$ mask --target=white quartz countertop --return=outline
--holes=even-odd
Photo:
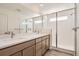
[[[10,38],[10,36],[6,35],[0,36],[0,49],[1,49],[14,45],[27,41],[32,40],[36,38],[43,37],[41,36],[49,35],[45,33],[41,34],[43,33],[39,34],[31,33],[29,34],[23,34],[15,35],[14,38]]]

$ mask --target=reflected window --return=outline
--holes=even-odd
[[[35,24],[39,24],[43,22],[40,20],[39,21],[35,21]]]
[[[28,24],[27,23],[25,20],[21,23],[24,25]]]
[[[60,18],[59,16],[57,20],[59,21],[63,21],[68,19],[68,16],[61,16]],[[56,21],[56,18],[52,18],[51,17],[50,22]]]

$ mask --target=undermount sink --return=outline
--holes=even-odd
[[[28,39],[29,35],[31,39],[32,38],[39,36],[38,35],[37,33],[25,33],[21,34],[17,34],[13,36],[13,37],[12,39],[10,35],[2,35],[1,34],[0,39],[13,40],[26,39]]]

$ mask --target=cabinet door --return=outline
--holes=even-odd
[[[60,48],[72,51],[74,51],[74,35],[76,33],[72,30],[75,26],[74,27],[75,23],[74,25],[75,21],[74,23],[75,19],[74,14],[75,16],[74,11],[74,9],[70,9],[72,10],[61,11],[63,12],[58,12],[57,23],[58,27],[57,25],[57,48]],[[78,11],[79,11],[79,10],[78,9]],[[78,17],[79,17],[79,16],[78,15]]]
[[[29,47],[23,50],[23,56],[34,56],[35,54],[35,45],[30,47]]]
[[[41,56],[41,42],[37,43],[36,44],[36,56]]]
[[[42,56],[46,51],[46,40],[43,40],[42,43]]]
[[[52,33],[51,38],[50,44],[51,43],[50,45],[54,47],[56,47],[56,28],[57,30],[56,23],[57,23],[56,18],[56,13],[51,13],[53,14],[49,14],[47,17],[48,21],[47,20],[48,24],[48,28],[51,29],[51,35]]]
[[[39,50],[36,50],[36,56],[42,56],[41,51],[41,49],[37,49]]]
[[[20,51],[18,52],[11,55],[12,56],[22,56],[22,51]]]
[[[47,38],[46,41],[46,50],[48,50],[50,45],[49,44],[49,38]]]

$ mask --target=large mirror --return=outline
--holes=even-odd
[[[56,36],[57,32],[56,34],[57,31],[55,30],[57,29],[56,26],[56,13],[52,13],[54,14],[49,14],[48,17],[48,27],[51,31],[51,36],[52,34],[51,38],[52,36],[51,41],[51,46],[53,47],[57,47]]]
[[[0,13],[0,34],[2,34],[8,31],[8,22],[7,15],[3,14]]]
[[[41,32],[42,30],[42,25],[43,25],[42,21],[42,17],[35,17],[34,19],[33,17],[34,23],[34,32]]]
[[[20,25],[20,32],[23,33],[33,32],[33,20],[31,19],[26,19],[22,21]]]

